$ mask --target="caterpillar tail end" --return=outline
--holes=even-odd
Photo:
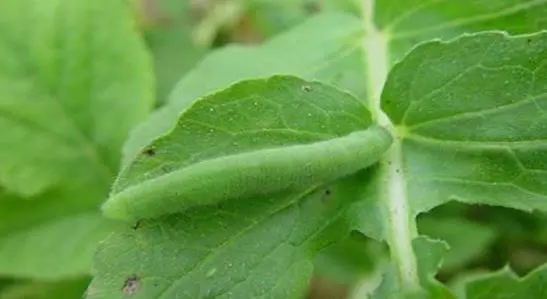
[[[107,201],[102,204],[101,208],[103,215],[109,218],[116,220],[127,221],[127,222],[134,221],[134,217],[130,216],[130,215],[124,205],[117,200],[116,201],[116,196],[111,196]]]

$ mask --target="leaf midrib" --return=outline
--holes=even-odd
[[[381,161],[378,175],[383,177],[377,181],[382,182],[378,199],[382,204],[388,218],[386,222],[388,225],[386,238],[390,248],[392,258],[397,269],[397,277],[402,290],[413,291],[420,288],[417,266],[417,260],[413,251],[412,240],[415,236],[417,229],[414,221],[411,217],[411,210],[406,191],[406,180],[404,172],[401,142],[394,137],[394,142]],[[380,31],[374,21],[375,0],[363,0],[363,23],[366,33],[363,43],[363,50],[365,54],[365,61],[367,84],[368,106],[374,119],[382,126],[390,130],[393,136],[397,136],[394,126],[387,114],[381,108],[381,93],[390,69],[389,36],[384,32]]]

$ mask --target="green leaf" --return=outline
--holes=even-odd
[[[340,11],[352,13],[358,16],[360,9],[357,0],[278,0],[274,1],[270,0],[246,0],[246,13],[249,17],[253,26],[257,28],[264,36],[269,37],[281,33],[302,22],[317,13],[325,11],[332,12]]]
[[[94,212],[87,214],[79,214],[54,220],[23,230],[12,230],[0,239],[0,275],[6,275],[23,278],[30,277],[35,277],[49,280],[89,273],[92,258],[98,244],[103,239],[116,228],[115,224],[105,220],[99,213]]]
[[[348,237],[330,246],[318,254],[314,263],[316,272],[322,276],[341,283],[354,284],[364,277],[370,275],[378,266],[380,259],[384,257],[384,249],[382,244],[366,238],[361,234],[355,233]]]
[[[0,27],[0,130],[5,133],[0,140],[0,180],[5,187],[25,195],[33,195],[57,185],[79,186],[84,183],[107,187],[116,172],[119,156],[118,149],[124,141],[130,128],[145,117],[149,111],[152,103],[149,62],[139,38],[134,32],[123,1],[79,1],[51,0],[34,7],[33,1],[8,0],[3,2],[0,17],[7,24]],[[73,172],[75,166],[81,169],[76,177]]]
[[[389,42],[391,61],[397,61],[411,48],[420,42],[438,38],[449,39],[465,33],[494,30],[503,30],[514,34],[531,33],[544,29],[547,24],[547,1],[541,0],[473,0],[469,1],[431,0],[415,0],[407,1],[403,4],[395,0],[386,1],[368,1],[377,4],[372,8],[374,13],[374,22],[381,33]]]
[[[145,38],[153,56],[156,79],[156,97],[159,104],[165,103],[169,94],[177,81],[201,59],[208,49],[195,43],[192,38],[192,33],[195,26],[188,17],[191,13],[189,0],[178,1],[166,0],[157,1],[153,0],[140,0],[144,20],[148,25],[144,31]]]
[[[507,267],[495,273],[485,274],[468,282],[466,286],[466,299],[509,299],[532,298],[543,298],[547,297],[547,290],[545,286],[547,283],[547,267],[545,265],[534,270],[524,277],[520,278]]]
[[[396,130],[403,139],[401,149],[404,156],[408,195],[412,211],[416,214],[452,199],[470,203],[479,203],[504,206],[530,211],[534,209],[547,210],[547,155],[545,138],[547,130],[547,99],[543,74],[547,72],[546,61],[547,33],[517,37],[510,37],[501,33],[485,33],[460,38],[449,43],[432,42],[415,49],[403,62],[395,67],[389,78],[382,96],[382,106],[396,125]]]
[[[446,241],[449,245],[449,249],[443,260],[443,265],[442,269],[446,271],[453,271],[464,266],[469,262],[479,257],[484,254],[487,247],[491,245],[498,233],[494,228],[473,222],[460,218],[454,218],[424,217],[418,220],[419,232],[430,237]]]
[[[335,177],[311,182],[308,177],[317,179],[314,164],[323,165],[327,161],[315,161],[314,157],[324,147],[319,141],[334,140],[349,133],[366,129],[372,125],[368,110],[354,97],[326,85],[286,76],[279,76],[264,80],[245,81],[197,101],[182,114],[177,125],[171,132],[148,147],[121,173],[112,194],[135,185],[145,186],[147,182],[192,164],[201,165],[216,157],[230,157],[242,152],[250,164],[261,165],[268,157],[267,149],[286,149],[275,155],[296,170],[265,167],[260,168],[264,176],[249,177],[247,182],[235,183],[238,188],[257,188],[258,192],[237,195],[237,190],[227,189],[217,179],[229,180],[247,171],[243,169],[230,170],[215,166],[226,173],[204,179],[208,194],[200,191],[201,198],[181,213],[137,222],[137,228],[119,232],[103,243],[96,258],[94,287],[101,291],[89,298],[120,298],[130,293],[137,298],[153,298],[176,296],[183,298],[242,298],[252,296],[271,296],[277,298],[298,298],[302,295],[312,271],[314,255],[332,242],[344,238],[351,226],[344,216],[348,207],[358,196],[365,173],[351,174],[366,166],[367,158],[351,159],[356,167],[351,173],[337,174],[346,177],[334,183]],[[188,193],[174,193],[143,204],[137,193],[117,205],[130,210],[135,206],[170,214],[177,211],[176,204],[184,206]],[[296,145],[314,144],[314,151],[307,151],[308,159],[301,162],[291,154],[300,150]],[[380,139],[361,147],[378,147],[383,153],[392,141],[382,134]],[[275,189],[269,188],[287,178],[307,184]],[[331,157],[320,157],[345,164],[345,154],[333,152]],[[200,188],[202,181],[187,181],[189,190]],[[235,195],[228,200],[211,202],[219,194]],[[311,170],[301,177],[292,175],[301,169]],[[128,283],[139,288],[124,288]],[[150,213],[144,209],[138,209],[138,213]],[[352,148],[339,145],[350,153]],[[170,192],[168,187],[160,192]],[[249,155],[255,152],[265,155]],[[331,173],[323,169],[318,172]]]
[[[121,231],[103,242],[95,258],[93,287],[98,290],[96,295],[89,295],[89,299],[110,298],[123,298],[131,293],[134,298],[245,298],[249,297],[300,298],[305,291],[313,269],[313,258],[315,253],[340,237],[343,232],[349,230],[343,219],[343,215],[363,177],[354,176],[339,183],[315,190],[310,193],[289,193],[227,201],[218,206],[193,209],[185,213],[148,221],[141,221],[137,230]],[[138,286],[137,291],[133,293],[126,287],[132,278]]]
[[[545,100],[541,74],[544,70],[546,34],[512,37],[500,33],[482,33],[463,37],[450,42],[430,42],[417,47],[391,71],[382,94],[381,107],[390,119],[381,118],[380,123],[386,125],[392,122],[397,140],[376,173],[375,184],[370,185],[369,196],[383,199],[385,203],[362,203],[363,232],[374,233],[377,238],[388,240],[406,288],[413,289],[417,283],[416,275],[410,280],[408,273],[417,273],[416,262],[412,260],[415,253],[409,250],[408,243],[417,234],[414,220],[416,215],[452,199],[464,202],[497,205],[527,210],[547,208],[546,164],[545,137],[547,122],[544,112]],[[387,215],[382,218],[370,218],[371,213]]]
[[[17,283],[0,292],[0,299],[80,299],[85,291],[86,287],[89,282],[89,279],[80,279],[76,280],[70,280],[51,283],[39,282]]]
[[[4,189],[0,197],[0,249],[2,253],[0,263],[0,274],[50,279],[86,274],[90,265],[90,253],[106,230],[97,213],[99,202],[105,198],[118,169],[121,146],[133,126],[147,115],[153,105],[153,87],[149,60],[142,42],[136,32],[124,1],[53,0],[49,1],[7,0],[0,5],[0,137],[0,183]]]

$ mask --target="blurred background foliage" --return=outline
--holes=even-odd
[[[209,52],[230,44],[252,45],[257,44],[301,22],[320,11],[341,11],[357,14],[359,10],[357,0],[145,0],[132,0],[139,28],[153,56],[156,80],[157,107],[165,102],[176,82]],[[456,288],[462,280],[475,274],[500,269],[509,265],[519,274],[523,275],[547,261],[547,215],[539,213],[527,213],[501,207],[472,206],[451,202],[418,217],[418,227],[421,233],[447,242],[451,246],[437,278]],[[359,294],[376,285],[380,278],[376,269],[388,259],[387,247],[356,232],[343,241],[328,248],[316,258],[316,273],[311,283],[308,299],[359,298]],[[78,277],[62,281],[33,281],[22,278],[0,277],[0,299],[72,299],[81,298],[90,280],[86,277]]]

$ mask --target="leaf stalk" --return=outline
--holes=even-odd
[[[416,223],[411,216],[411,211],[407,197],[402,150],[402,144],[400,138],[395,138],[394,142],[380,163],[379,176],[381,177],[380,198],[383,202],[384,212],[387,217],[387,233],[386,240],[390,246],[391,256],[397,270],[399,285],[403,291],[412,291],[420,288],[416,257],[412,245],[412,241],[417,235]],[[388,129],[393,135],[397,136],[394,126],[389,117],[381,110],[381,93],[390,68],[389,49],[389,35],[378,29],[374,21],[375,0],[363,0],[362,10],[365,33],[363,44],[367,74],[367,96],[368,106],[373,116],[380,125]]]

